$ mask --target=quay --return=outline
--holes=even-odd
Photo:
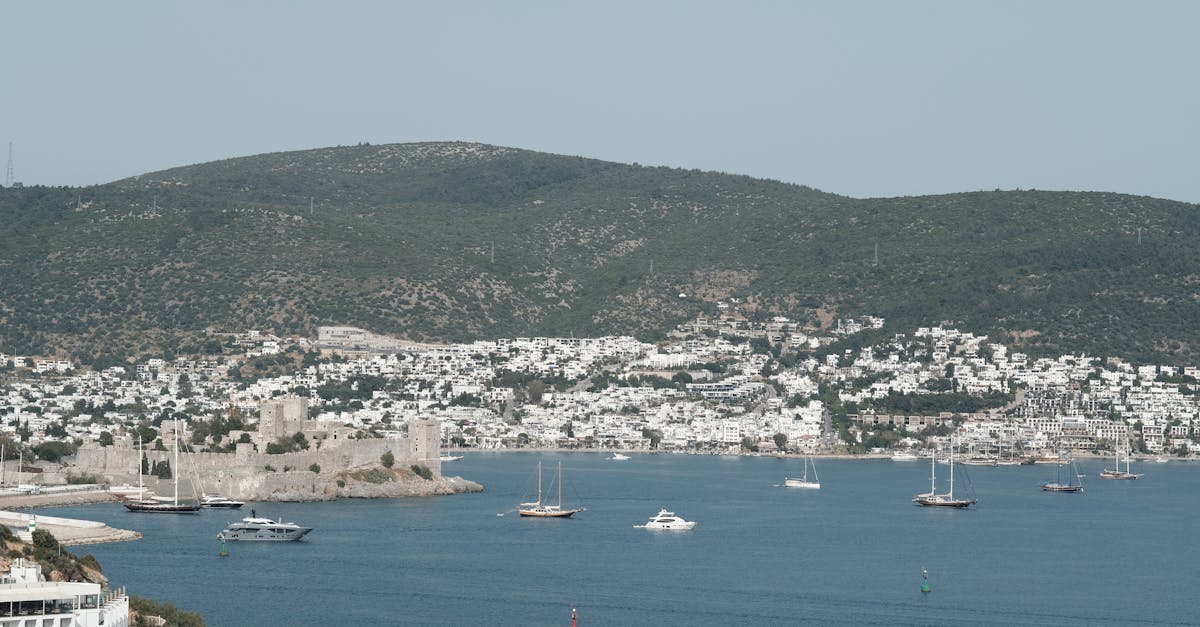
[[[15,509],[26,509],[117,501],[116,495],[102,489],[80,489],[82,490],[44,491],[37,493],[0,493],[0,523],[13,528],[18,536],[29,540],[31,520],[38,529],[49,531],[63,545],[70,546],[134,540],[143,537],[139,532],[110,527],[102,522],[41,515],[35,513],[11,511]]]

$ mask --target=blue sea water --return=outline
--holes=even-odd
[[[484,484],[482,494],[395,500],[350,500],[309,504],[248,503],[244,512],[206,511],[196,516],[132,514],[115,503],[43,510],[48,515],[96,519],[145,534],[139,541],[80,547],[73,552],[96,555],[110,580],[135,594],[201,613],[209,625],[569,625],[571,607],[579,608],[579,626],[803,624],[904,625],[1081,625],[1200,624],[1194,600],[1200,551],[1192,533],[1200,510],[1200,467],[1182,463],[1142,465],[1140,482],[1099,480],[1102,462],[1079,464],[1088,486],[1083,494],[1044,493],[1036,485],[1056,477],[1053,465],[968,469],[979,504],[974,511],[917,508],[908,499],[928,488],[928,463],[881,460],[817,460],[821,491],[785,489],[782,479],[802,473],[801,459],[635,454],[630,461],[610,461],[600,454],[468,453],[462,461],[444,464],[443,470]],[[252,507],[262,516],[280,517],[315,528],[305,541],[292,543],[229,543],[229,557],[218,557],[217,531]],[[561,460],[566,478],[565,505],[580,499],[587,510],[568,520],[519,519],[512,508],[534,490],[536,462],[545,464],[547,482]],[[656,532],[633,528],[664,507],[700,524],[689,532]],[[922,568],[929,570],[932,593],[920,593]]]

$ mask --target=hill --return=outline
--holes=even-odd
[[[365,145],[259,155],[166,170],[87,188],[0,188],[0,352],[68,355],[101,364],[144,353],[171,354],[215,349],[205,330],[312,334],[318,324],[349,324],[416,340],[448,340],[541,334],[631,334],[650,339],[730,296],[744,298],[752,315],[788,315],[816,323],[835,315],[879,314],[897,331],[946,320],[1038,353],[1079,352],[1192,364],[1200,352],[1200,317],[1196,306],[1200,234],[1197,205],[1110,193],[1001,191],[884,199],[852,199],[796,185],[717,173],[622,164],[477,144],[425,143],[377,146]]]

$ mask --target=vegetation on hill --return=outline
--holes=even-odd
[[[204,354],[222,350],[209,333],[250,329],[311,335],[321,324],[347,324],[417,340],[451,340],[539,334],[633,334],[648,340],[727,297],[739,297],[753,316],[787,315],[814,324],[828,324],[835,316],[880,315],[897,331],[947,320],[1035,353],[1084,352],[1167,362],[1193,362],[1200,353],[1200,309],[1195,306],[1200,264],[1200,223],[1196,205],[1109,193],[1014,191],[860,200],[752,177],[622,164],[467,143],[426,143],[333,148],[261,155],[178,168],[85,188],[0,188],[0,353],[72,355],[99,365],[143,354]]]

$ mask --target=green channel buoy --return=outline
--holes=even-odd
[[[921,593],[931,593],[931,587],[928,580],[928,571],[924,568],[922,572],[923,576],[923,580],[921,586]]]
[[[221,557],[227,557],[228,555],[228,551],[225,543],[223,541],[220,546],[219,555]]]

